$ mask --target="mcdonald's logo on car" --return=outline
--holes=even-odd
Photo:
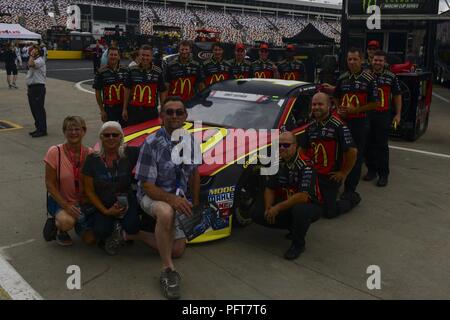
[[[323,144],[322,143],[318,143],[312,142],[311,145],[314,151],[314,161],[317,165],[319,163],[318,158],[319,160],[319,153],[321,153],[323,161],[322,160],[322,165],[323,167],[327,167],[328,165],[328,159],[326,150]]]
[[[359,108],[360,106],[360,102],[358,96],[356,95],[349,96],[349,94],[345,94],[343,98],[342,99],[341,106],[346,106],[351,105],[351,106]],[[353,103],[354,102],[356,103]]]
[[[117,84],[119,85],[114,84],[109,86],[109,92],[108,96],[110,101],[114,99],[113,98],[112,93],[115,92],[115,97],[117,100],[121,100],[121,91],[123,88],[123,84]]]
[[[174,88],[172,92],[172,94],[174,94],[178,93],[178,88],[180,94],[184,94],[186,86],[188,95],[192,90],[192,86],[191,79],[187,78],[179,78],[175,83]]]
[[[133,101],[137,101],[142,103],[145,95],[145,92],[148,91],[148,104],[150,104],[152,99],[152,90],[150,86],[146,85],[142,86],[139,84],[135,86],[133,96]],[[135,100],[137,95],[139,89],[139,100]]]

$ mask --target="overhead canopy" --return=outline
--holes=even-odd
[[[0,23],[0,39],[31,39],[40,40],[42,36],[38,34],[30,31],[18,24],[12,24]]]
[[[282,39],[284,43],[298,43],[303,44],[307,43],[314,44],[333,44],[335,40],[326,36],[321,32],[313,25],[310,22],[303,30],[296,35],[290,38],[283,37]]]

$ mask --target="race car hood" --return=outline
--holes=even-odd
[[[200,176],[206,176],[215,175],[227,167],[236,163],[247,164],[251,161],[257,161],[257,151],[262,150],[266,150],[267,146],[271,144],[271,130],[261,130],[257,131],[253,129],[248,130],[232,128],[224,128],[219,126],[186,122],[183,128],[191,133],[200,144],[202,153],[202,163],[199,167]],[[159,119],[150,121],[124,129],[125,141],[129,146],[141,146],[147,137],[156,133],[161,127],[161,123]]]

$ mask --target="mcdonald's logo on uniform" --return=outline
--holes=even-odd
[[[349,94],[345,94],[343,98],[342,99],[341,106],[346,106],[351,105],[351,106],[359,108],[360,106],[360,101],[357,95],[354,95],[354,94],[350,96]]]
[[[255,78],[266,78],[266,73],[263,71],[259,72],[255,72]]]
[[[384,109],[385,107],[385,97],[384,90],[382,88],[378,88],[378,94],[380,98],[380,108]]]
[[[286,72],[284,75],[284,80],[296,80],[296,76],[294,72]]]
[[[314,153],[314,162],[317,164],[319,164],[319,154],[320,152],[323,160],[322,163],[323,168],[328,166],[328,159],[327,152],[323,144],[322,143],[318,143],[312,142],[311,145],[313,149]]]
[[[187,78],[179,78],[179,79],[175,81],[174,90],[173,88],[172,94],[175,94],[179,92],[182,95],[184,94],[186,86],[187,88],[187,93],[190,94],[192,90],[192,86],[191,79]]]
[[[139,84],[135,86],[133,96],[133,101],[139,102],[142,103],[144,102],[145,93],[147,90],[148,94],[148,104],[150,104],[152,100],[152,90],[150,86],[146,85],[141,86],[140,84]],[[136,99],[136,98],[138,94],[138,89],[139,91],[139,100]]]
[[[211,76],[210,84],[212,84],[218,82],[226,80],[225,79],[225,78],[224,74],[215,74]]]
[[[109,91],[108,95],[109,101],[117,100],[120,101],[121,99],[121,93],[123,89],[123,84],[117,84],[119,85],[114,84],[109,86]],[[115,99],[113,99],[113,97],[112,93],[115,92]]]

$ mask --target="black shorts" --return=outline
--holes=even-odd
[[[6,65],[5,67],[7,75],[17,75],[18,73],[17,67],[14,63],[14,65]]]

